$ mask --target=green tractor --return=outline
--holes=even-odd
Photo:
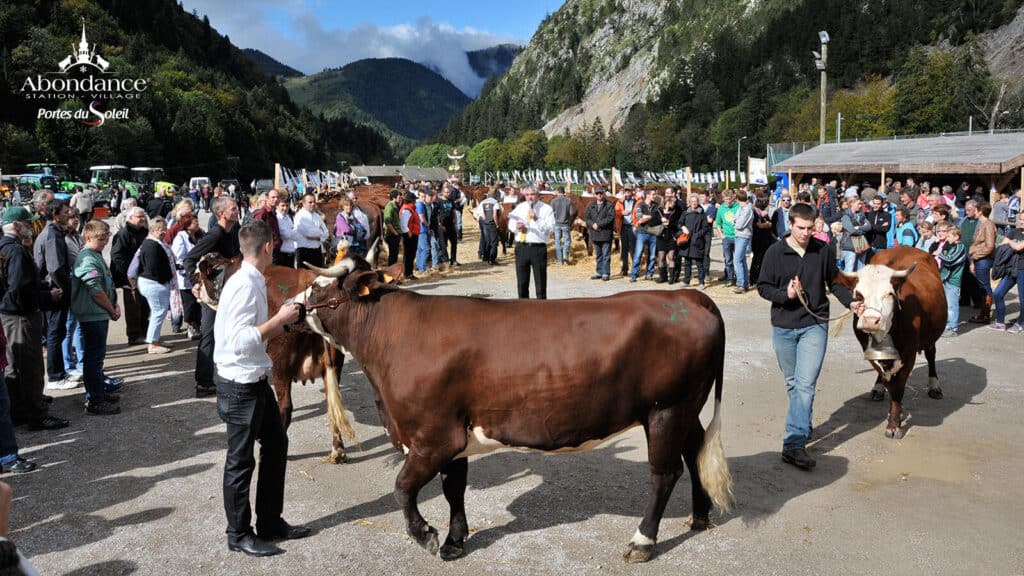
[[[75,187],[80,187],[84,190],[88,185],[86,182],[77,181],[70,175],[67,164],[63,163],[53,163],[45,162],[27,164],[24,172],[34,174],[49,175],[54,177],[58,184],[60,191],[69,194],[73,194]]]
[[[171,182],[164,181],[165,176],[162,168],[152,167],[132,167],[130,181],[136,186],[136,190],[132,193],[136,195],[140,192],[145,192],[151,194],[156,191],[162,192],[173,196],[177,191],[177,187]]]

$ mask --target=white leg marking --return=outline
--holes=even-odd
[[[656,544],[655,541],[643,535],[638,528],[630,542],[632,544],[636,546],[651,546]]]
[[[928,382],[928,386],[929,390],[932,390],[940,388],[940,383],[938,377],[929,377]]]

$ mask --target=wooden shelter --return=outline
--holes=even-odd
[[[873,180],[878,176],[883,183],[887,176],[908,176],[926,179],[940,175],[969,177],[983,182],[997,192],[1016,182],[1024,188],[1024,132],[964,135],[838,143],[820,145],[772,166],[772,171],[788,173],[793,187],[805,176],[832,176],[852,181]]]
[[[378,166],[365,165],[361,166],[351,166],[351,172],[352,176],[367,178],[371,184],[382,184],[393,186],[404,181],[442,181],[448,178],[449,172],[442,168],[425,168],[417,166],[399,165],[386,165]]]

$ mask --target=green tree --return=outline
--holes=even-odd
[[[490,138],[482,141],[473,146],[467,153],[466,158],[466,166],[473,174],[481,174],[486,171],[493,171],[497,169],[498,161],[498,155],[502,146],[500,141],[495,138]]]
[[[413,166],[434,167],[447,167],[449,163],[447,155],[451,152],[452,147],[445,144],[426,144],[418,147],[413,150],[406,159],[405,163]]]

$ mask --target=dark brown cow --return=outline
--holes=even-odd
[[[907,381],[913,369],[916,355],[923,351],[928,364],[928,396],[939,400],[942,396],[935,364],[936,342],[941,335],[947,319],[947,311],[941,278],[935,260],[925,252],[912,247],[897,247],[874,254],[870,264],[855,273],[842,272],[838,281],[851,290],[856,298],[864,301],[866,309],[854,326],[854,332],[878,374],[871,398],[878,400],[884,399],[884,389],[888,389],[890,400],[886,437],[900,438],[904,435],[901,428],[903,413],[902,402]],[[895,360],[874,360],[874,351],[894,347],[897,353]]]
[[[293,380],[305,383],[323,377],[325,387],[329,428],[332,438],[332,449],[326,460],[334,464],[347,462],[347,457],[342,434],[355,441],[355,434],[346,416],[338,382],[345,355],[326,343],[321,337],[306,330],[290,329],[267,342],[267,349],[272,361],[271,381],[277,398],[279,413],[285,428],[289,427],[293,410],[291,387]],[[273,312],[316,280],[317,273],[307,270],[270,265],[264,272],[267,287],[268,309]],[[197,278],[202,284],[202,300],[216,310],[220,286],[240,267],[240,258],[226,260],[215,254],[208,254],[197,266]],[[217,277],[217,286],[209,278]],[[214,273],[215,268],[222,272],[218,275]]]
[[[604,298],[551,301],[496,301],[466,297],[422,295],[384,284],[389,279],[361,260],[349,256],[314,282],[300,300],[311,306],[336,298],[344,300],[336,310],[321,309],[307,315],[310,328],[355,357],[372,385],[381,419],[394,446],[407,454],[396,481],[396,497],[405,515],[408,535],[432,553],[438,553],[438,532],[423,519],[416,504],[420,489],[440,472],[451,512],[450,531],[439,551],[444,560],[461,556],[468,531],[464,501],[469,456],[504,448],[559,452],[586,450],[637,425],[645,428],[653,487],[646,513],[624,556],[628,562],[643,562],[653,557],[660,521],[674,485],[683,472],[683,462],[689,468],[692,484],[694,530],[707,528],[712,502],[724,509],[731,498],[731,480],[720,440],[720,411],[725,343],[724,324],[718,308],[705,294],[693,290],[634,292]],[[713,387],[716,407],[707,434],[698,417]],[[525,352],[513,359],[503,352],[511,341],[519,342]],[[586,343],[565,339],[564,334],[586,333]]]

